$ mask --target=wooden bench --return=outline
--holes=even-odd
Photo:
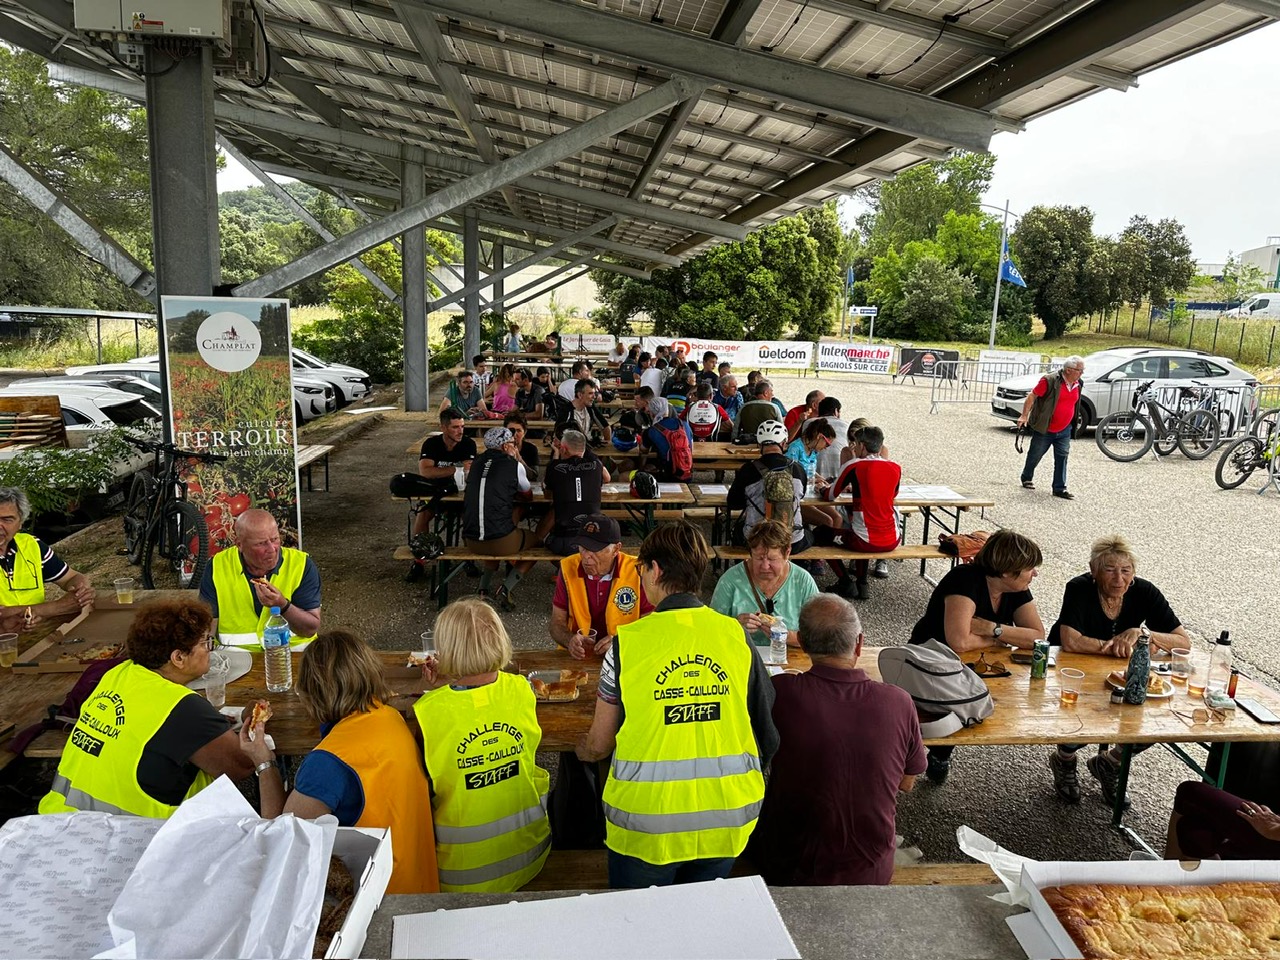
[[[564,850],[552,849],[540,874],[523,887],[523,891],[599,890],[608,888],[607,867],[607,851],[603,849],[585,850]],[[979,863],[954,863],[896,865],[890,885],[986,885],[999,883],[989,865]]]
[[[866,560],[903,560],[956,559],[942,552],[938,546],[933,544],[900,545],[892,551],[882,552],[871,552],[853,551],[834,546],[811,546],[801,553],[792,555],[794,560],[839,560],[843,561]],[[716,559],[726,562],[733,562],[747,559],[749,555],[748,547],[728,546],[716,546],[715,551]]]
[[[462,545],[446,547],[444,553],[434,561],[433,583],[430,591],[436,595],[438,609],[442,609],[448,603],[448,583],[468,562],[507,561],[545,561],[557,564],[564,558],[544,547],[529,547],[509,555],[497,557],[477,552]],[[393,558],[397,560],[412,561],[416,558],[406,544],[394,549]]]
[[[325,474],[324,485],[324,491],[328,492],[330,488],[329,454],[336,448],[332,445],[309,445],[298,448],[296,458],[299,473],[305,471],[308,492],[313,490],[311,468],[316,462],[323,461]]]

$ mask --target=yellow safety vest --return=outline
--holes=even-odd
[[[137,770],[146,744],[154,737],[183,698],[197,693],[129,660],[108,671],[85,702],[62,757],[50,792],[39,802],[39,814],[93,811],[167,819],[178,807],[162,803],[149,796],[138,783]],[[202,770],[195,777],[186,797],[193,796],[212,781]]]
[[[550,827],[546,812],[550,775],[535,764],[542,733],[536,717],[536,700],[526,678],[499,671],[496,682],[468,690],[454,690],[447,686],[426,692],[413,707],[423,733],[426,766],[434,788],[433,807],[440,889],[445,892],[514,892],[533,879],[541,870],[550,848]]]
[[[755,825],[765,791],[761,765],[747,707],[747,690],[754,653],[736,620],[701,606],[660,611],[619,629],[615,646],[624,719],[617,736],[610,773],[603,795],[609,850],[657,865],[702,859],[736,857],[742,852]]]
[[[12,579],[0,574],[0,606],[31,606],[45,602],[45,587],[43,578],[42,557],[37,539],[27,533],[17,533],[12,540],[16,548]]]
[[[637,620],[640,616],[641,583],[636,557],[620,552],[613,576],[605,612],[607,635],[616,636],[620,626]],[[580,555],[572,555],[563,559],[560,565],[569,600],[569,628],[585,631],[592,627],[592,619],[585,582],[580,573]]]
[[[428,780],[417,757],[417,744],[400,712],[389,706],[378,704],[368,712],[352,714],[337,723],[315,748],[335,755],[353,770],[360,780],[364,797],[362,813],[353,826],[390,828],[392,832],[393,869],[386,891],[397,895],[439,892]]]
[[[263,607],[260,613],[255,612],[256,597],[246,576],[238,548],[227,548],[212,557],[214,586],[218,600],[218,632],[222,643],[260,651],[264,625],[271,614],[269,608]],[[291,548],[283,548],[280,568],[266,578],[287,598],[291,598],[301,583],[307,557],[304,552]],[[303,647],[315,638],[292,636],[291,647]]]

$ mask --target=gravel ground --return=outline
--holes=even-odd
[[[1029,493],[1019,486],[1020,461],[1007,426],[989,415],[986,403],[955,405],[931,416],[928,386],[896,385],[883,378],[773,378],[775,390],[791,406],[816,385],[842,398],[846,421],[863,415],[884,428],[892,455],[913,482],[944,483],[997,501],[984,517],[966,517],[965,529],[1012,527],[1037,539],[1046,558],[1033,589],[1047,625],[1055,619],[1065,581],[1086,569],[1089,543],[1100,534],[1120,530],[1133,541],[1141,558],[1140,574],[1159,585],[1193,634],[1210,636],[1227,627],[1248,673],[1276,682],[1271,602],[1280,594],[1276,549],[1260,535],[1280,514],[1276,495],[1254,496],[1252,482],[1236,492],[1219,491],[1212,478],[1216,456],[1195,464],[1180,457],[1121,465],[1103,457],[1090,438],[1074,443],[1069,478],[1075,502],[1053,499],[1048,492],[1052,461],[1047,457],[1038,473],[1041,490]],[[404,449],[434,428],[432,416],[388,412],[340,446],[331,457],[332,490],[303,495],[304,539],[324,575],[326,625],[354,627],[383,650],[412,646],[437,613],[420,586],[403,583],[404,565],[391,560],[392,550],[404,540],[404,505],[388,496],[387,481],[395,472],[415,470],[416,459]],[[963,860],[954,840],[955,828],[966,823],[1018,852],[1037,858],[1103,859],[1126,858],[1132,846],[1112,830],[1100,794],[1081,764],[1084,800],[1074,807],[1057,802],[1045,764],[1048,748],[1001,747],[958,750],[950,779],[941,789],[924,781],[899,803],[898,832],[934,862]],[[889,581],[871,581],[872,597],[859,605],[868,644],[903,644],[931,591],[910,564],[895,564]],[[1128,823],[1160,850],[1175,786],[1191,774],[1163,750],[1151,749],[1136,762]],[[516,589],[519,610],[502,614],[517,650],[551,646],[546,627],[555,571],[542,563]],[[104,576],[122,561],[114,556],[116,525],[79,536],[61,548],[71,562]],[[308,428],[303,439],[312,444],[353,422],[341,414]],[[1206,531],[1224,531],[1228,545],[1210,554],[1203,546]],[[474,590],[476,581],[460,575],[451,585],[455,598]],[[398,390],[371,397],[371,403],[398,403]],[[919,537],[919,519],[911,520],[908,537]]]

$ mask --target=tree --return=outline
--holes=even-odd
[[[255,226],[247,215],[235,209],[219,209],[219,230],[221,269],[221,279],[224,284],[239,284],[257,277],[286,262],[284,256],[261,228]]]
[[[1163,304],[1172,296],[1186,291],[1195,275],[1195,264],[1190,243],[1183,227],[1177,220],[1166,218],[1154,223],[1144,216],[1134,215],[1123,233],[1137,235],[1145,241],[1149,263],[1146,292],[1150,303]]]
[[[1235,306],[1249,294],[1266,288],[1267,276],[1263,270],[1255,265],[1244,263],[1236,258],[1230,250],[1220,279],[1212,281],[1214,299]]]
[[[1091,290],[1087,281],[1089,259],[1093,251],[1093,213],[1086,207],[1057,206],[1053,207],[1035,206],[1020,219],[1014,235],[1015,245],[1019,253],[1022,274],[1028,285],[1036,312],[1045,326],[1045,339],[1056,339],[1064,334],[1072,320],[1089,312]]]
[[[859,192],[872,209],[858,218],[857,223],[873,255],[879,255],[890,249],[900,249],[908,242],[933,238],[949,210],[962,215],[977,212],[982,195],[990,184],[996,158],[990,154],[960,153],[944,161],[920,164],[902,172],[890,181],[877,182]]]
[[[968,309],[976,291],[974,282],[955,268],[947,266],[934,255],[924,255],[914,265],[905,279],[904,296],[898,311],[902,322],[912,327],[920,338],[928,340],[944,340],[952,338],[953,332],[968,315]]]

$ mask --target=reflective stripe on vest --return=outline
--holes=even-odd
[[[389,706],[378,704],[365,713],[355,713],[336,723],[315,749],[328,752],[348,766],[360,780],[365,805],[353,826],[391,829],[393,868],[386,892],[398,894],[432,893],[440,891],[431,813],[430,787],[417,755],[418,745],[400,712]]]
[[[180,701],[194,692],[128,660],[108,671],[86,700],[64,751],[50,792],[39,803],[40,814],[90,810],[164,819],[172,815],[178,806],[159,802],[144,791],[136,775],[146,746],[160,730]],[[198,772],[185,796],[192,796],[211,782],[206,773]]]
[[[536,765],[536,752],[542,738],[536,715],[536,701],[525,677],[499,672],[494,683],[467,690],[454,690],[446,686],[423,694],[414,707],[423,735],[426,764],[435,792],[432,803],[441,890],[448,892],[513,892],[539,873],[550,846],[550,829],[546,814],[550,775]]]
[[[269,608],[263,607],[260,613],[255,612],[256,597],[246,576],[239,549],[228,548],[214,555],[212,560],[214,586],[218,600],[218,631],[220,639],[227,644],[261,650],[261,639],[264,626],[270,615]],[[291,598],[300,585],[305,569],[307,553],[291,548],[282,548],[280,567],[267,578],[287,599]],[[303,646],[315,638],[293,636],[291,646]]]
[[[756,742],[746,704],[754,654],[736,620],[702,607],[660,611],[618,629],[617,658],[624,719],[617,736],[613,762],[603,797],[609,849],[656,865],[700,859],[736,857],[746,845],[763,800],[764,785]]]
[[[29,534],[17,533],[12,540],[16,549],[12,577],[0,576],[0,606],[28,606],[44,603],[46,594],[43,576],[43,560],[37,540]]]
[[[615,637],[620,626],[639,620],[641,585],[637,558],[620,552],[613,574],[605,610],[606,633]],[[593,626],[585,582],[580,573],[581,555],[570,555],[561,561],[561,571],[569,601],[570,627],[586,632]]]

